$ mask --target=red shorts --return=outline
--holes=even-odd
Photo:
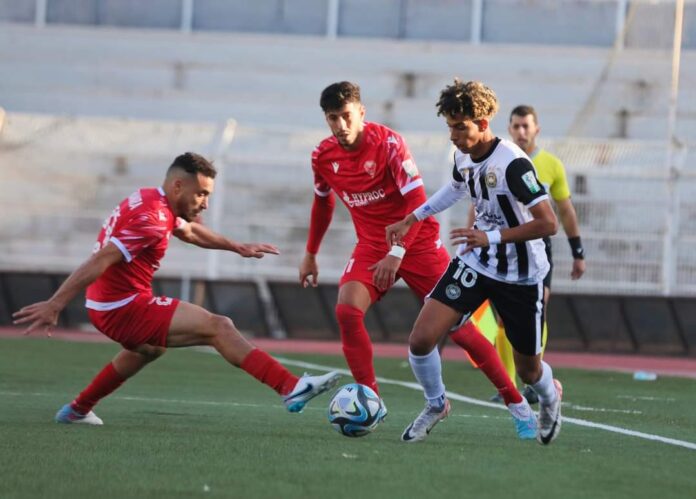
[[[150,295],[138,295],[134,300],[122,307],[107,311],[99,311],[88,308],[88,314],[93,325],[106,336],[119,343],[125,348],[130,350],[140,345],[145,344],[156,346],[166,346],[167,338],[172,318],[180,300],[163,296],[157,297]]]
[[[444,246],[440,247],[430,252],[411,254],[407,251],[403,259],[396,277],[403,279],[408,286],[422,300],[433,289],[448,266],[451,259]],[[369,291],[373,303],[381,298],[388,290],[380,291],[373,285],[373,271],[367,269],[386,256],[385,249],[377,249],[370,247],[357,245],[344,270],[339,286],[351,281],[357,281],[363,283]]]

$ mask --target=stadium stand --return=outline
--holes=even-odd
[[[549,318],[555,348],[626,352],[691,353],[695,351],[696,239],[696,154],[689,138],[696,136],[696,53],[684,51],[676,135],[681,138],[672,172],[665,167],[670,58],[663,32],[635,28],[654,18],[665,24],[664,6],[631,1],[621,51],[614,46],[617,2],[539,1],[499,10],[498,0],[482,1],[480,45],[459,43],[476,37],[471,24],[458,25],[448,2],[377,2],[341,0],[335,40],[326,41],[327,1],[300,0],[309,15],[300,17],[283,2],[122,2],[99,0],[85,2],[46,0],[43,15],[32,1],[0,2],[0,21],[11,21],[0,30],[0,90],[7,112],[0,137],[0,207],[6,215],[0,222],[0,322],[9,323],[9,311],[55,288],[62,277],[89,253],[100,222],[116,203],[138,186],[156,185],[173,154],[191,149],[213,157],[224,172],[208,216],[218,229],[238,239],[268,241],[281,245],[282,256],[252,262],[229,255],[211,255],[173,244],[155,288],[160,293],[188,297],[235,318],[242,329],[263,336],[337,338],[338,332],[333,317],[337,280],[353,244],[353,230],[345,210],[339,207],[320,257],[323,287],[300,291],[294,281],[303,247],[311,197],[310,150],[327,134],[317,102],[320,89],[336,79],[353,79],[362,83],[369,118],[394,126],[406,136],[430,191],[438,187],[448,172],[449,142],[433,105],[439,89],[455,75],[486,81],[500,95],[501,112],[492,125],[503,136],[509,108],[522,102],[535,104],[541,117],[544,145],[565,161],[590,265],[582,281],[569,281],[570,260],[563,234],[556,236],[554,296]],[[368,313],[368,327],[386,341],[403,341],[419,308],[405,288],[398,288]],[[526,44],[520,46],[518,22],[538,23],[570,15],[579,21],[571,26],[553,22],[554,29],[527,29]],[[78,328],[87,322],[78,298],[63,315],[63,324]],[[696,38],[693,3],[687,5],[684,46],[693,48]],[[464,217],[464,207],[442,219],[443,231]],[[468,20],[475,2],[455,2],[457,14]],[[355,12],[372,12],[368,24],[358,25]],[[226,144],[220,134],[232,123],[233,138]],[[185,27],[183,5],[191,5],[189,30]],[[665,334],[653,338],[658,323]],[[213,217],[215,202],[223,208]]]
[[[673,7],[670,3],[645,0],[536,0],[532,2],[521,0],[384,0],[377,2],[366,0],[270,0],[261,2],[201,0],[151,0],[147,2],[116,0],[14,0],[0,3],[0,21],[44,25],[75,25],[157,29],[161,30],[245,32],[340,37],[370,37],[415,40],[443,40],[478,43],[531,43],[569,46],[574,45],[611,47],[624,28],[625,46],[633,48],[668,48],[671,42],[670,33]],[[688,2],[685,9],[685,48],[696,47],[696,7]]]

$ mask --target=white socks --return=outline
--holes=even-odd
[[[423,388],[425,397],[431,406],[440,408],[444,407],[445,401],[445,387],[442,379],[441,370],[441,361],[438,349],[434,348],[429,354],[422,356],[414,355],[409,349],[409,361],[413,372],[416,378]]]
[[[554,402],[557,396],[556,389],[553,382],[553,375],[551,367],[547,363],[542,360],[541,362],[542,366],[542,376],[535,384],[531,385],[534,390],[538,394],[540,403],[545,404],[549,404]]]

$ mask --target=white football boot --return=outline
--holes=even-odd
[[[549,404],[545,404],[540,401],[540,406],[538,422],[537,441],[543,445],[547,445],[555,439],[560,431],[561,427],[561,403],[563,391],[562,385],[557,379],[553,380],[557,395],[555,401]]]
[[[77,412],[72,408],[70,404],[66,404],[55,415],[54,419],[57,423],[68,424],[78,424],[99,425],[103,425],[103,421],[91,411],[84,415]]]
[[[292,391],[287,395],[283,397],[284,404],[289,412],[294,413],[299,413],[310,400],[335,386],[340,378],[340,374],[335,370],[323,375],[313,376],[306,374],[300,378]]]
[[[449,416],[451,408],[449,400],[445,399],[444,407],[441,410],[427,403],[423,411],[418,416],[404,431],[400,440],[407,442],[413,442],[420,441],[426,438],[435,425]]]

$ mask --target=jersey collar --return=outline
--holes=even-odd
[[[501,140],[499,137],[495,137],[494,141],[492,146],[487,153],[480,157],[474,158],[470,156],[472,162],[475,163],[480,163],[484,161],[490,157],[493,153],[497,147]]]

